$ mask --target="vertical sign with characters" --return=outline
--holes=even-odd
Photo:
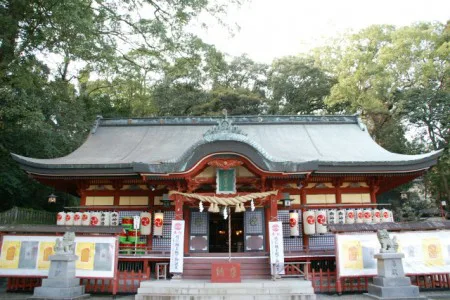
[[[284,274],[284,256],[283,237],[282,222],[269,222],[269,231],[270,251],[270,255],[271,271],[272,275]]]
[[[183,273],[183,261],[184,257],[183,253],[184,243],[184,232],[185,224],[184,220],[172,220],[171,242],[170,263],[170,273]]]

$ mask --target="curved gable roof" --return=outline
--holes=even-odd
[[[435,152],[419,155],[404,155],[389,152],[374,142],[356,116],[257,116],[253,117],[231,117],[227,120],[212,117],[125,119],[99,119],[96,125],[83,145],[65,157],[49,159],[35,159],[12,154],[14,159],[26,170],[33,173],[50,174],[89,174],[160,173],[174,173],[186,171],[203,155],[219,152],[234,152],[242,154],[252,160],[261,168],[270,172],[303,172],[307,171],[326,172],[404,172],[425,169],[435,164],[441,152]]]

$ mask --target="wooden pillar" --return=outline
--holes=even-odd
[[[185,218],[185,228],[184,247],[184,252],[185,254],[189,253],[190,232],[190,209],[188,208],[187,207],[184,211]],[[209,224],[208,225],[209,227]]]
[[[379,179],[378,181],[375,177],[374,179],[370,180],[370,196],[371,204],[376,204],[377,202],[376,195],[379,189]]]
[[[277,204],[278,206],[278,201],[281,197],[281,192],[277,192],[279,193],[270,197],[270,206],[269,210],[270,212],[269,217],[269,221],[278,221],[278,211]]]
[[[342,193],[341,189],[342,181],[341,179],[338,179],[334,181],[335,190],[336,204],[341,204],[342,202]]]

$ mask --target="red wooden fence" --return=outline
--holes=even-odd
[[[146,272],[138,271],[118,271],[117,276],[117,293],[136,293],[141,281],[149,280],[150,276],[150,270],[148,267]],[[312,282],[315,293],[332,293],[337,292],[336,276],[336,272],[327,270],[328,271],[314,271],[314,268],[309,274],[309,278]],[[420,289],[450,289],[450,274],[409,275],[413,285],[419,286]],[[90,279],[80,279],[80,283],[84,284],[88,293],[106,293],[113,294],[114,284],[114,279],[99,279],[92,278]],[[7,284],[7,291],[31,291],[37,286],[41,286],[42,278],[9,277]],[[367,291],[367,287],[371,277],[348,277],[341,279],[342,292],[350,292],[361,293]]]

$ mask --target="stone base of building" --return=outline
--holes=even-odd
[[[282,279],[277,281],[267,280],[244,280],[240,283],[212,283],[208,281],[195,280],[159,281],[143,281],[135,296],[135,300],[189,300],[193,299],[200,300],[206,299],[211,300],[267,300],[271,299],[280,300],[315,300],[316,296],[310,281],[295,279]]]

